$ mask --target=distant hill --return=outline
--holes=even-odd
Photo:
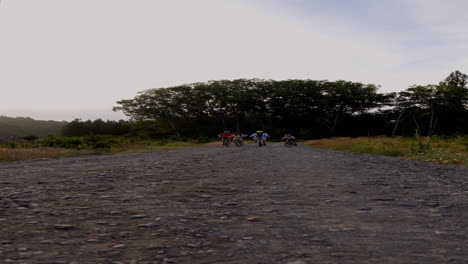
[[[35,135],[39,137],[43,137],[49,133],[56,135],[61,135],[61,128],[68,123],[64,121],[61,122],[57,121],[45,121],[35,120],[31,118],[18,117],[14,118],[4,116],[0,116],[0,138],[5,138],[10,136],[14,136],[19,137],[29,135]]]

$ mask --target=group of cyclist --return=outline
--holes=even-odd
[[[222,144],[225,145],[227,139],[231,142],[236,142],[236,141],[240,142],[241,145],[243,145],[243,138],[247,137],[247,135],[246,134],[242,134],[239,132],[233,133],[229,131],[224,131],[217,136],[222,139]],[[256,142],[262,141],[260,142],[265,146],[266,146],[266,142],[269,137],[270,139],[270,136],[265,132],[261,130],[256,131],[256,132],[249,136],[251,138]],[[294,145],[296,145],[296,138],[290,134],[285,134],[283,138],[280,140],[285,140],[290,143]]]

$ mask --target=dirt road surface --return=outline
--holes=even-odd
[[[402,160],[397,158],[338,152],[303,146],[288,148],[279,143],[272,143],[262,148],[247,144],[243,148],[212,146],[133,154],[90,156],[0,164],[0,263],[284,263],[288,264],[326,263],[468,263],[468,168]]]

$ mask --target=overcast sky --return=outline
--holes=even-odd
[[[345,80],[381,85],[380,92],[401,91],[414,84],[438,83],[454,70],[468,73],[468,0],[195,0],[1,0],[0,9],[0,115],[29,117],[46,120],[97,119],[120,119],[125,115],[111,111],[116,101],[133,97],[140,91],[150,88],[167,87],[180,84],[212,80],[244,78],[286,79]]]

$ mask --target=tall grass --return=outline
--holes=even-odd
[[[0,162],[7,162],[23,160],[30,160],[42,158],[50,158],[48,159],[56,158],[73,153],[70,149],[54,148],[23,148],[25,147],[16,148],[0,147]]]
[[[393,138],[387,137],[375,137],[369,138],[365,137],[353,138],[336,138],[313,140],[306,141],[306,144],[316,147],[350,152],[365,153],[390,156],[398,156],[409,159],[421,160],[443,164],[455,164],[468,166],[468,138],[462,134],[455,137],[446,137],[434,136],[430,138],[423,138],[419,137],[411,138],[397,137]]]

